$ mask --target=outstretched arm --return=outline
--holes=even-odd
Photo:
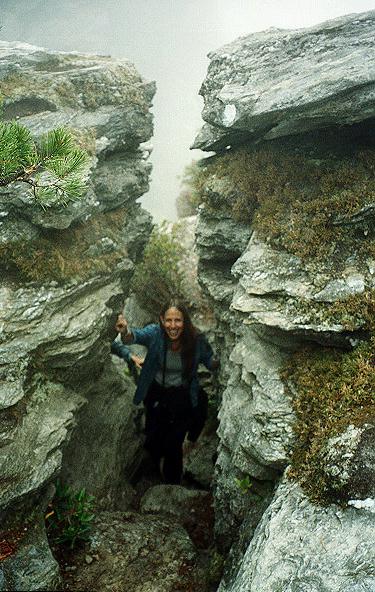
[[[142,369],[143,363],[145,359],[132,353],[131,353],[130,349],[125,345],[116,340],[111,343],[111,353],[123,359],[128,362],[133,361],[135,365],[138,369]]]
[[[128,362],[130,362],[131,358],[131,353],[128,347],[116,340],[112,342],[111,347],[111,353],[123,359]]]

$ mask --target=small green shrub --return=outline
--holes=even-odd
[[[291,457],[291,467],[290,476],[299,481],[308,496],[314,501],[325,504],[335,500],[328,478],[324,470],[324,459],[322,453],[329,438],[343,432],[351,424],[360,425],[370,417],[375,416],[375,370],[375,336],[348,352],[330,348],[316,349],[308,348],[294,355],[284,373],[284,378],[293,385],[293,391],[298,393],[293,399],[293,405],[297,420],[294,427],[295,435],[295,442]]]
[[[49,537],[54,543],[68,545],[72,550],[78,544],[88,540],[92,525],[95,515],[93,511],[94,497],[90,495],[83,489],[75,492],[70,486],[62,485],[59,481],[56,486],[56,492],[45,518],[47,531]]]
[[[132,281],[131,288],[135,295],[137,300],[145,310],[150,313],[151,318],[157,319],[162,306],[173,298],[184,300],[183,292],[183,273],[179,267],[179,260],[182,255],[183,249],[174,238],[166,233],[163,228],[159,229],[155,228],[145,249],[142,261],[137,266]]]
[[[197,209],[201,201],[200,197],[200,193],[197,187],[200,174],[200,168],[196,161],[193,161],[185,167],[181,180],[181,186],[182,188],[180,193],[176,199],[176,206],[178,217],[181,218],[197,214]]]

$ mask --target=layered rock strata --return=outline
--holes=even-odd
[[[0,509],[5,533],[23,532],[23,524],[31,519],[25,506],[38,507],[43,515],[47,501],[39,507],[37,502],[59,475],[77,489],[84,487],[108,508],[128,506],[126,479],[135,470],[140,442],[130,404],[134,385],[111,362],[109,329],[116,313],[123,305],[135,262],[140,255],[151,231],[151,218],[135,201],[147,190],[151,166],[147,161],[151,148],[147,143],[152,134],[151,102],[156,86],[142,79],[130,62],[102,56],[52,52],[28,45],[0,42],[0,90],[3,100],[3,117],[7,120],[15,118],[30,129],[36,140],[45,132],[62,126],[71,130],[77,141],[89,154],[88,189],[84,197],[65,206],[43,209],[34,203],[24,186],[9,186],[0,193],[0,249],[1,253],[0,362],[1,453]],[[17,582],[17,569],[7,569],[6,564],[14,559],[14,553],[4,564],[3,589],[52,589],[56,584],[56,573],[47,581],[43,574],[21,588]],[[49,547],[35,543],[38,554]],[[22,549],[22,539],[17,541],[13,550]]]
[[[341,18],[312,28],[296,31],[271,30],[244,37],[210,54],[211,62],[201,92],[205,101],[203,119],[207,122],[193,146],[219,153],[203,163],[202,204],[196,234],[199,257],[199,281],[214,308],[217,320],[216,347],[220,353],[222,390],[215,492],[216,540],[230,554],[219,592],[340,591],[372,590],[374,556],[371,541],[374,465],[371,450],[374,404],[369,402],[369,381],[351,395],[360,398],[367,391],[367,406],[351,421],[342,416],[331,437],[326,439],[317,462],[331,503],[326,509],[313,504],[310,497],[322,484],[309,482],[308,495],[293,481],[290,469],[279,483],[289,465],[296,438],[295,402],[301,393],[287,377],[296,352],[307,351],[304,364],[335,351],[342,360],[361,343],[366,345],[361,361],[363,372],[370,372],[373,357],[369,340],[372,304],[375,285],[373,191],[364,172],[360,201],[343,213],[340,202],[326,216],[310,207],[314,186],[299,184],[296,198],[302,219],[292,218],[294,203],[287,190],[295,180],[287,178],[275,195],[286,154],[316,168],[318,180],[326,169],[334,171],[350,161],[354,174],[357,155],[364,150],[373,164],[374,72],[371,67],[375,26],[375,11]],[[324,218],[326,231],[330,244],[306,254],[303,243],[304,231],[307,241]],[[327,184],[325,192],[345,198],[353,188],[352,181],[338,180],[333,188]],[[251,173],[246,166],[249,161],[266,163]],[[305,224],[299,246],[302,256],[295,247],[300,225]],[[275,182],[262,183],[262,171]],[[281,230],[273,234],[271,217]],[[324,238],[317,233],[316,243],[324,246]],[[327,394],[332,385],[327,374]],[[340,549],[338,559],[333,549]],[[338,232],[345,226],[347,234]]]

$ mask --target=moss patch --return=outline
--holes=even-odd
[[[311,322],[315,324],[323,323],[327,322],[336,325],[341,325],[345,331],[353,332],[361,329],[365,331],[375,331],[375,290],[367,290],[359,294],[355,294],[345,299],[331,303],[323,302],[314,302],[310,300],[299,299],[298,301],[293,303],[296,314],[302,314]]]
[[[209,208],[226,210],[238,221],[253,224],[262,238],[269,241],[277,248],[282,248],[304,259],[315,258],[323,259],[345,250],[362,238],[363,255],[373,254],[375,250],[373,237],[366,236],[352,225],[340,225],[336,223],[338,217],[348,218],[367,205],[375,202],[375,150],[363,150],[341,160],[321,161],[314,159],[308,159],[303,156],[277,152],[273,149],[253,151],[244,147],[201,163],[199,175],[193,176],[194,190]],[[220,182],[225,191],[214,190]]]
[[[96,152],[96,136],[95,129],[91,128],[82,128],[78,129],[68,128],[68,130],[71,134],[75,142],[79,148],[86,151],[90,156],[94,156]]]
[[[100,214],[91,218],[87,222],[77,224],[65,230],[44,232],[38,239],[25,243],[21,241],[1,246],[0,250],[1,266],[7,270],[17,270],[24,279],[33,281],[42,282],[54,280],[60,283],[76,278],[87,279],[98,274],[107,273],[128,254],[123,247],[117,248],[117,242],[124,226],[124,210],[117,210],[113,212]],[[111,251],[103,249],[103,239],[113,241],[114,247]]]
[[[324,458],[322,454],[328,439],[343,432],[350,424],[361,425],[370,417],[375,415],[375,337],[348,352],[325,348],[317,350],[310,348],[294,354],[284,373],[284,377],[289,385],[293,385],[292,391],[299,393],[294,397],[293,405],[297,420],[295,427],[296,440],[291,459],[291,477],[298,480],[307,494],[313,501],[325,504],[336,500],[327,475],[324,470]]]

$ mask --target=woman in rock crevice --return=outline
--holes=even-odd
[[[119,314],[115,327],[120,334],[122,343],[115,340],[112,344],[112,353],[126,359],[130,353],[126,345],[135,344],[146,346],[147,352],[139,378],[134,398],[136,404],[144,402],[146,409],[145,435],[145,446],[158,466],[162,460],[162,473],[167,483],[180,483],[183,469],[183,448],[186,454],[194,445],[203,427],[207,413],[207,402],[198,380],[198,364],[203,363],[209,371],[217,368],[218,362],[213,359],[213,352],[204,335],[198,332],[192,323],[187,308],[178,302],[170,302],[161,310],[159,324],[152,324],[140,329],[129,329],[127,322],[123,315]],[[184,443],[186,435],[188,440]]]

